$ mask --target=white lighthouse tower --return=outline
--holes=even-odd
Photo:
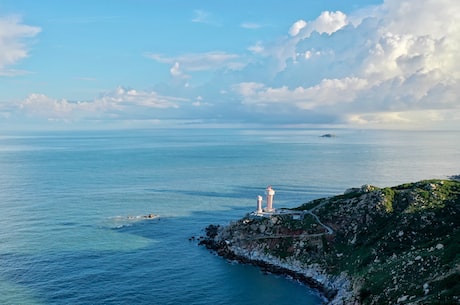
[[[257,197],[257,208],[256,212],[258,213],[262,213],[263,212],[262,207],[262,203],[263,197],[259,195]]]
[[[265,210],[267,212],[272,212],[274,211],[273,206],[273,198],[275,194],[275,190],[270,186],[269,185],[266,189],[266,194],[267,206]]]

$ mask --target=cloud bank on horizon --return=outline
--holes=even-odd
[[[83,99],[77,96],[53,97],[52,93],[35,91],[27,93],[27,86],[17,87],[25,96],[14,100],[0,98],[0,126],[8,126],[50,123],[54,126],[142,126],[188,123],[240,125],[249,124],[292,126],[310,124],[367,128],[441,128],[459,129],[460,125],[460,24],[460,2],[449,0],[386,0],[382,4],[358,9],[347,14],[341,11],[323,11],[313,20],[295,19],[285,30],[285,35],[254,41],[243,49],[230,51],[211,49],[205,52],[186,52],[177,55],[145,50],[139,57],[163,67],[164,79],[148,89],[123,85],[100,91],[95,97]],[[0,78],[21,78],[24,74],[45,72],[14,69],[20,62],[37,56],[29,49],[32,42],[34,48],[40,48],[40,35],[47,30],[41,26],[27,25],[17,16],[0,17]],[[222,27],[219,21],[205,10],[195,9],[189,21],[205,27]],[[240,29],[253,32],[260,30],[265,25],[250,21],[239,24]]]

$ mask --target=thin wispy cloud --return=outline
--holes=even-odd
[[[259,29],[263,27],[263,25],[258,23],[250,22],[245,22],[240,25],[242,28],[249,29]]]
[[[146,56],[159,62],[171,64],[172,63],[180,62],[182,65],[187,66],[187,70],[194,71],[212,70],[217,69],[224,67],[230,68],[234,66],[240,66],[237,62],[241,57],[237,54],[232,54],[220,51],[216,51],[212,52],[190,54],[186,54],[174,57],[170,57],[159,54],[146,54]]]
[[[33,72],[25,70],[12,69],[4,68],[2,71],[0,68],[0,76],[11,77],[19,76],[24,75],[30,74],[33,73]]]
[[[221,24],[212,13],[204,10],[198,9],[197,9],[193,11],[193,16],[191,20],[194,23],[198,23],[215,26],[220,26]]]
[[[172,76],[182,78],[190,78],[189,72],[206,71],[215,71],[220,69],[241,70],[246,64],[240,55],[217,51],[212,52],[191,54],[186,54],[175,57],[170,57],[159,54],[146,54],[146,56],[160,63],[165,63],[171,65],[170,71]]]
[[[41,28],[34,26],[25,25],[19,16],[9,16],[5,17],[0,17],[0,75],[7,76],[15,76],[28,73],[27,71],[18,70],[10,68],[12,66],[29,55],[28,44],[26,44],[25,39],[35,37],[41,30]]]

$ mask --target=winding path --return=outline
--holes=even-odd
[[[330,235],[334,233],[333,229],[330,227],[321,222],[321,221],[317,215],[310,211],[307,211],[305,212],[313,216],[318,223],[319,224],[327,230],[327,233],[324,234],[328,234]]]

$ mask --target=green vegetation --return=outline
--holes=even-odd
[[[306,214],[298,220],[286,215],[276,217],[276,221],[266,219],[254,220],[252,222],[267,225],[266,233],[270,238],[257,240],[258,246],[263,248],[265,252],[283,259],[291,256],[300,262],[318,264],[331,275],[346,273],[351,278],[361,304],[460,304],[460,181],[448,180],[428,180],[381,189],[370,186],[352,190],[343,195],[311,201],[293,210],[298,211],[313,211],[324,224],[333,228],[334,234],[328,236],[324,227],[320,225],[312,215]],[[280,234],[285,238],[276,238],[275,234]]]
[[[384,196],[384,204],[385,210],[388,214],[389,213],[393,212],[393,203],[395,195],[395,191],[391,188],[385,188],[381,190]]]
[[[310,231],[315,228],[317,227],[317,223],[313,216],[307,214],[303,216],[299,219],[294,219],[292,216],[288,215],[283,215],[277,216],[279,220],[280,223],[282,223],[282,227],[286,229],[286,231],[299,231],[297,230],[306,231]]]
[[[316,207],[326,200],[323,198],[320,199],[317,199],[304,204],[296,208],[291,209],[293,210],[302,211],[306,210],[310,210]]]
[[[293,239],[288,237],[289,238],[284,238],[280,239],[276,242],[272,248],[268,248],[265,250],[275,256],[282,258],[285,258],[293,254],[293,249],[292,245]]]
[[[458,281],[454,285],[454,280],[459,278],[460,254],[460,185],[459,181],[439,180],[430,180],[416,183],[381,189],[382,198],[370,194],[362,195],[361,202],[366,206],[358,204],[366,213],[353,209],[357,204],[344,200],[340,203],[343,208],[352,209],[347,213],[337,213],[329,214],[331,211],[327,205],[321,211],[320,218],[325,218],[333,222],[335,218],[347,218],[348,223],[356,222],[354,243],[350,243],[350,228],[346,226],[339,227],[330,252],[324,252],[325,256],[330,258],[329,263],[340,268],[334,268],[336,274],[345,271],[353,277],[361,279],[360,296],[362,304],[383,304],[396,303],[399,299],[401,303],[422,304],[458,304],[460,292]],[[380,207],[384,207],[385,214],[378,213]],[[342,253],[340,258],[336,258],[338,252]],[[438,278],[443,278],[441,286]],[[445,274],[452,274],[444,279]],[[335,199],[333,205],[339,204]],[[364,217],[365,221],[358,221]]]

